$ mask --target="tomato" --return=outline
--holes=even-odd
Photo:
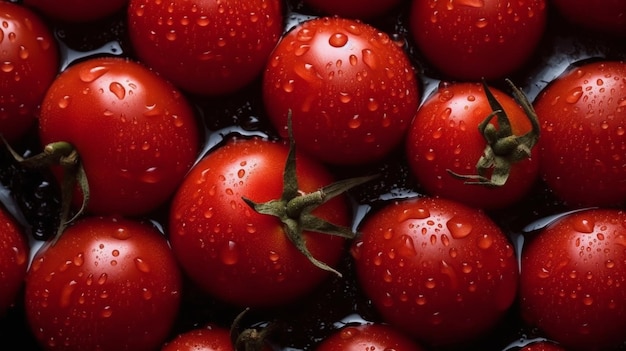
[[[26,8],[3,0],[0,4],[0,20],[2,24],[0,31],[0,38],[7,38],[0,41],[0,59],[2,68],[0,72],[0,133],[7,141],[14,142],[20,140],[35,124],[39,107],[46,91],[59,71],[59,55],[57,46],[51,31],[35,13]]]
[[[49,89],[42,104],[39,129],[42,145],[61,141],[70,143],[78,153],[88,179],[90,196],[87,210],[93,213],[105,214],[142,215],[164,204],[171,196],[195,160],[199,151],[200,134],[194,111],[189,103],[181,93],[156,73],[133,61],[115,57],[102,57],[87,60],[71,66],[58,76]]]
[[[573,207],[598,206],[614,206],[626,203],[626,167],[624,167],[624,149],[626,142],[626,62],[613,61],[603,62],[591,62],[585,61],[575,65],[545,87],[534,101],[535,110],[541,122],[541,138],[538,144],[541,156],[540,165],[541,176],[557,197]]]
[[[520,349],[520,351],[565,351],[567,350],[560,345],[556,343],[549,341],[537,341],[529,344]]]
[[[219,95],[232,93],[249,84],[260,75],[270,54],[283,32],[282,2],[278,0],[228,0],[224,1],[188,0],[161,1],[145,0],[129,0],[128,19],[129,33],[133,49],[140,60],[156,70],[182,89],[193,93],[205,95]]]
[[[468,83],[443,83],[426,100],[419,110],[409,129],[406,140],[407,160],[412,173],[425,192],[434,196],[440,196],[462,202],[469,205],[489,209],[498,209],[513,205],[524,197],[536,183],[539,177],[539,154],[534,146],[539,133],[537,118],[530,111],[526,111],[514,98],[495,88],[487,87],[501,106],[494,109],[482,84]],[[486,138],[487,132],[480,131],[478,126],[489,118],[490,124],[503,133],[495,142],[488,142]],[[514,148],[502,142],[513,135],[521,143]],[[507,116],[498,115],[489,117],[492,112],[501,108]],[[493,154],[492,161],[484,162],[483,156]],[[482,174],[482,178],[471,178]]]
[[[475,340],[484,335],[499,322],[515,301],[518,284],[518,267],[516,255],[508,238],[494,222],[480,210],[447,199],[420,197],[394,201],[368,215],[360,226],[360,237],[354,242],[351,250],[359,284],[370,299],[384,321],[413,336],[425,345],[438,346],[460,345]]]
[[[496,0],[413,0],[409,26],[415,42],[420,52],[435,69],[437,75],[450,79],[470,80],[503,78],[522,68],[534,52],[544,32],[547,21],[546,0],[522,0],[518,1]]]
[[[422,351],[423,349],[408,336],[385,324],[380,324],[369,323],[358,325],[347,325],[325,339],[317,346],[316,351],[348,351],[371,350]]]
[[[26,315],[32,332],[42,347],[47,350],[154,350],[162,344],[168,336],[177,315],[180,303],[182,280],[180,270],[164,236],[151,224],[125,219],[110,217],[85,217],[69,227],[53,246],[44,246],[36,255],[26,276],[25,297]]]
[[[206,328],[200,328],[189,330],[179,334],[173,339],[164,344],[160,350],[163,351],[234,351],[233,343],[232,343],[229,329],[218,327],[208,327]]]
[[[31,7],[36,10],[53,19],[62,21],[86,23],[106,18],[123,9],[127,4],[129,0],[92,0],[88,1],[78,0],[23,0],[24,5]]]
[[[280,220],[272,216],[258,213],[244,201],[243,197],[258,202],[274,200],[281,197],[283,182],[283,171],[289,148],[282,143],[255,138],[251,139],[234,139],[207,154],[190,172],[178,190],[170,206],[169,236],[174,251],[187,275],[204,291],[222,301],[241,307],[264,307],[287,304],[305,295],[329,276],[329,272],[314,265],[294,245],[288,237]],[[341,237],[304,231],[306,245],[313,257],[331,267],[338,263],[345,251],[345,239]],[[334,179],[322,165],[303,155],[298,155],[296,169],[299,192],[314,192]],[[351,213],[345,198],[335,197],[311,213],[337,225],[345,226],[350,223]]]
[[[271,56],[263,77],[263,99],[270,121],[283,137],[287,135],[287,114],[292,111],[293,134],[299,149],[324,162],[338,164],[362,164],[380,160],[400,144],[417,108],[419,93],[415,73],[407,56],[386,34],[363,22],[335,17],[324,17],[309,20],[294,28],[281,39]]]
[[[4,316],[9,308],[15,303],[22,288],[29,261],[29,255],[30,249],[25,235],[24,230],[4,207],[0,207],[0,273],[0,313],[0,319]]]
[[[520,301],[522,316],[527,323],[542,330],[548,337],[560,343],[568,350],[603,350],[615,348],[626,341],[626,337],[623,332],[626,327],[626,291],[622,288],[626,278],[626,252],[623,247],[626,239],[626,212],[615,209],[590,209],[571,213],[561,217],[530,239],[523,248],[521,260],[520,291]]]
[[[378,17],[381,17],[392,9],[400,4],[403,0],[368,0],[364,1],[352,0],[335,1],[331,0],[304,0],[304,3],[328,15],[336,15],[340,17],[360,19],[366,19]]]
[[[600,33],[620,37],[626,37],[626,3],[621,0],[604,0],[596,1],[592,7],[587,1],[581,0],[551,0],[552,5],[560,15],[572,23],[579,26],[584,29],[590,29]]]

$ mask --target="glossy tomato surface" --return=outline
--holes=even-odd
[[[25,5],[34,9],[47,17],[57,20],[72,22],[88,22],[101,20],[116,13],[124,8],[127,4],[129,0],[92,0],[88,1],[78,0],[23,0]]]
[[[412,198],[392,202],[366,217],[360,228],[360,237],[353,243],[352,254],[360,286],[379,312],[383,320],[408,333],[428,346],[456,346],[473,341],[493,328],[503,317],[511,307],[515,299],[518,283],[518,267],[513,245],[499,227],[481,211],[444,198]]]
[[[624,150],[626,143],[626,61],[584,61],[572,66],[545,88],[534,101],[535,109],[541,122],[542,135],[539,141],[541,175],[557,196],[572,207],[587,206],[618,206],[626,203],[626,167],[624,167]]]
[[[420,351],[423,350],[412,338],[407,335],[402,333],[390,326],[385,324],[374,324],[373,323],[358,325],[347,325],[341,328],[335,333],[322,341],[315,351],[349,351],[372,350]]]
[[[249,139],[233,139],[205,156],[190,172],[176,193],[170,209],[169,234],[172,247],[185,271],[196,284],[212,296],[240,307],[253,306],[262,307],[284,305],[304,296],[329,277],[329,272],[316,267],[299,251],[285,234],[283,224],[275,217],[258,213],[244,201],[243,197],[258,203],[280,198],[283,190],[283,172],[287,158],[288,148],[284,143],[253,138]],[[344,252],[346,242],[343,238],[319,233],[305,232],[305,244],[314,257],[332,267],[336,265]],[[304,193],[312,192],[332,182],[333,177],[322,165],[304,155],[299,155],[296,164],[299,190]],[[347,226],[351,220],[347,200],[341,196],[332,199],[311,213],[335,224]]]
[[[26,279],[25,296],[25,308],[31,330],[42,347],[47,350],[153,350],[161,345],[168,336],[173,325],[180,305],[182,282],[180,270],[166,240],[158,230],[150,224],[118,218],[100,217],[88,217],[70,226],[55,244],[42,247],[33,260]]]
[[[261,74],[270,53],[283,32],[283,6],[280,0],[235,0],[217,1],[195,0],[156,1],[152,0],[130,0],[128,11],[128,19],[129,33],[133,49],[141,61],[154,68],[182,89],[194,93],[204,95],[218,95],[232,93],[250,83]]]
[[[553,7],[570,22],[585,29],[590,29],[606,35],[626,38],[626,2],[619,0],[602,0],[594,2],[594,7],[589,2],[582,0],[552,0],[551,2]]]
[[[518,1],[496,0],[464,0],[460,1],[428,0],[412,0],[410,27],[412,36],[424,57],[435,67],[441,78],[462,80],[497,79],[504,78],[522,68],[536,49],[545,30],[547,15],[546,0],[526,0]]]
[[[90,194],[87,210],[98,214],[142,215],[154,210],[168,200],[196,158],[199,150],[201,132],[193,109],[187,99],[172,85],[154,72],[132,60],[114,57],[100,57],[80,62],[70,67],[57,77],[46,94],[41,110],[39,133],[42,145],[62,141],[70,143],[78,153],[88,179]],[[82,200],[76,195],[77,204]]]
[[[8,309],[12,307],[21,296],[20,294],[24,281],[29,262],[30,247],[24,229],[7,210],[4,206],[0,206],[0,307],[0,318],[4,318]]]
[[[275,128],[283,137],[287,137],[287,116],[291,110],[294,137],[300,150],[326,163],[339,164],[361,164],[374,162],[386,156],[400,143],[417,109],[419,94],[415,72],[405,52],[385,33],[363,22],[336,17],[322,17],[303,22],[285,35],[272,53],[263,78],[263,101],[269,118]]]
[[[46,91],[60,69],[58,45],[54,38],[51,30],[37,13],[27,8],[4,0],[0,5],[0,52],[1,67],[0,74],[0,134],[10,142],[16,142],[25,136],[30,128],[35,126],[39,107]]]
[[[538,179],[540,155],[533,146],[529,156],[517,161],[501,161],[509,163],[508,177],[502,185],[481,185],[477,179],[462,178],[452,175],[475,176],[480,173],[476,166],[485,153],[488,144],[484,134],[479,129],[479,125],[494,111],[488,100],[483,86],[479,83],[442,83],[425,101],[419,110],[409,129],[406,141],[407,159],[413,175],[426,193],[459,201],[469,205],[487,209],[500,209],[518,202],[528,194]],[[511,135],[520,137],[532,131],[531,118],[512,96],[497,88],[488,88],[504,110],[510,125]],[[485,174],[490,181],[495,170],[496,166],[491,166]],[[502,130],[495,116],[489,123]]]
[[[206,328],[198,328],[186,331],[177,335],[162,346],[161,351],[233,351],[235,350],[232,343],[229,329],[221,327],[208,327]]]
[[[303,2],[326,15],[336,15],[345,18],[352,18],[364,20],[384,16],[392,9],[400,4],[403,0],[345,0],[341,1],[327,0],[306,0]]]
[[[601,350],[616,349],[626,341],[623,331],[626,327],[626,297],[623,285],[626,280],[626,252],[624,248],[626,237],[626,211],[613,209],[591,209],[574,212],[558,219],[540,232],[525,245],[521,256],[520,301],[523,318],[531,325],[541,329],[554,340],[559,342],[569,350]]]

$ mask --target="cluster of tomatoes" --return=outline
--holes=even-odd
[[[287,0],[25,0],[0,2],[0,132],[4,141],[0,162],[0,333],[3,343],[22,349],[63,350],[353,350],[359,347],[401,350],[614,350],[626,348],[626,6],[625,1],[542,0]]]

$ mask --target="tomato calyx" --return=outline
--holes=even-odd
[[[50,143],[45,146],[42,152],[31,157],[25,158],[18,154],[8,143],[3,137],[2,139],[7,149],[15,160],[21,165],[28,168],[35,169],[52,166],[60,166],[63,170],[63,175],[61,187],[61,207],[60,222],[55,235],[52,240],[52,243],[56,242],[67,226],[70,223],[80,216],[84,211],[89,200],[89,186],[86,174],[77,151],[70,143],[62,141]],[[83,195],[81,206],[75,214],[71,217],[71,206],[74,189],[77,184],[80,186]]]
[[[277,325],[270,322],[266,326],[257,328],[253,327],[250,327],[240,331],[240,327],[241,321],[246,313],[251,309],[247,308],[236,316],[230,328],[230,336],[231,342],[235,351],[260,351],[268,348],[268,339],[271,333],[273,333]]]
[[[303,232],[308,231],[338,236],[348,239],[353,239],[357,235],[349,228],[333,224],[318,217],[311,213],[315,209],[335,197],[354,187],[367,182],[377,177],[378,175],[358,177],[337,181],[314,192],[304,194],[299,190],[296,172],[296,153],[291,122],[291,112],[289,112],[288,122],[289,136],[289,150],[283,174],[283,190],[280,198],[261,203],[257,203],[245,197],[242,198],[244,202],[259,213],[276,217],[283,223],[285,234],[301,253],[305,255],[316,267],[333,273],[342,278],[342,274],[325,263],[315,258],[307,247]]]
[[[531,124],[531,130],[523,135],[517,135],[513,134],[510,120],[501,105],[492,93],[484,79],[482,83],[487,99],[492,111],[478,126],[479,131],[486,141],[486,146],[476,165],[477,175],[465,175],[456,173],[449,169],[448,173],[461,180],[465,180],[465,184],[497,187],[505,184],[509,176],[512,165],[531,157],[532,148],[537,144],[540,134],[540,127],[537,116],[532,105],[523,92],[508,79],[505,80],[511,88],[514,98],[524,111]],[[497,118],[497,127],[491,123],[492,119]]]

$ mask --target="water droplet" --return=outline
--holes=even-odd
[[[233,265],[237,263],[239,258],[239,251],[237,245],[234,241],[228,241],[228,243],[222,247],[220,253],[220,257],[223,264],[229,265]]]
[[[145,273],[149,273],[151,270],[150,265],[141,258],[138,257],[134,259],[135,267],[141,272]]]
[[[399,246],[398,251],[399,254],[404,257],[412,257],[417,255],[417,252],[415,248],[414,242],[412,237],[408,235],[402,235],[399,237],[399,241],[400,239],[402,245]]]
[[[113,93],[119,100],[123,100],[125,98],[126,94],[126,90],[122,84],[118,82],[111,82],[109,86],[109,91]]]
[[[594,230],[595,222],[586,218],[580,218],[572,223],[574,230],[579,231],[577,232],[588,234],[593,232]]]
[[[88,68],[82,69],[79,73],[79,79],[84,82],[86,83],[90,83],[101,77],[106,74],[109,70],[109,68],[104,66],[97,66],[95,67]]]
[[[72,279],[69,283],[64,286],[61,292],[60,296],[59,305],[63,308],[70,306],[71,302],[71,298],[74,291],[76,290],[77,286],[77,282],[73,280]]]
[[[565,101],[571,104],[577,103],[581,97],[583,93],[583,88],[580,86],[574,88],[568,92],[565,98]]]
[[[151,300],[153,296],[153,295],[152,291],[146,288],[143,288],[142,291],[142,298],[147,301]]]
[[[461,239],[466,237],[472,232],[473,228],[471,221],[458,215],[456,215],[449,219],[446,223],[448,229],[453,238],[457,239]]]
[[[348,36],[343,33],[335,33],[330,36],[329,40],[329,44],[334,47],[340,48],[346,45],[348,41]]]
[[[397,219],[398,223],[400,223],[410,219],[425,219],[430,217],[430,213],[428,209],[423,207],[412,207],[414,208],[405,209]]]
[[[102,318],[108,318],[112,316],[113,312],[111,306],[105,306],[102,310],[100,314]]]
[[[377,70],[378,64],[376,58],[372,50],[368,49],[363,49],[362,52],[362,59],[365,64],[373,70]]]
[[[488,234],[483,234],[478,237],[477,242],[477,246],[481,249],[485,250],[490,248],[493,244],[494,241],[492,236]]]
[[[71,97],[67,95],[65,95],[59,100],[58,104],[59,108],[64,109],[68,107],[71,101]]]

